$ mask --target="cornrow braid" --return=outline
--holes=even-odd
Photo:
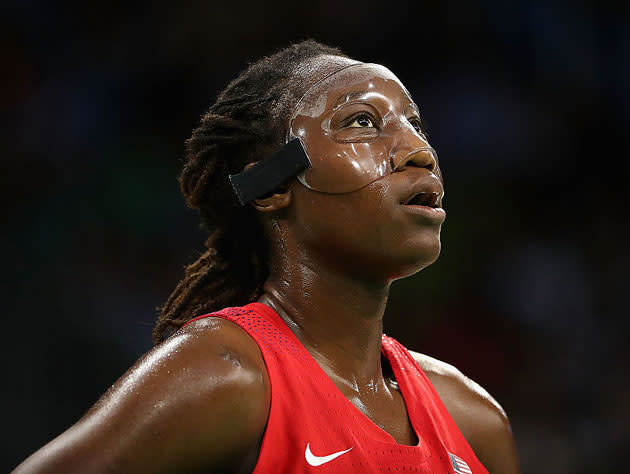
[[[161,309],[153,333],[154,343],[159,343],[194,317],[229,306],[240,306],[256,300],[262,293],[262,286],[268,275],[268,258],[262,226],[255,217],[252,206],[240,206],[231,188],[228,175],[242,171],[245,165],[266,156],[283,145],[286,132],[286,120],[291,108],[305,91],[304,81],[300,80],[300,70],[310,59],[323,55],[346,57],[340,50],[310,40],[289,46],[252,64],[227,86],[219,95],[216,102],[201,119],[200,125],[186,142],[186,159],[179,181],[188,206],[200,212],[203,227],[209,235],[205,243],[206,251],[194,262],[186,267],[184,276]]]

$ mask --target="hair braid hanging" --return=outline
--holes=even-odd
[[[289,108],[305,91],[303,81],[294,78],[294,73],[300,65],[317,56],[326,55],[347,57],[340,51],[309,39],[283,49],[250,65],[220,93],[215,104],[202,116],[200,125],[186,142],[186,159],[179,180],[187,205],[200,213],[203,227],[210,233],[205,243],[206,249],[196,261],[186,267],[184,276],[162,307],[153,332],[156,345],[194,317],[230,306],[244,305],[257,299],[262,293],[262,286],[268,275],[268,259],[263,231],[250,206],[241,207],[233,193],[228,177],[230,173],[240,172],[246,164],[259,160],[282,145],[286,132],[283,117],[289,114]]]

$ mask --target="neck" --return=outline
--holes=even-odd
[[[271,274],[264,286],[265,292],[259,301],[273,308],[281,317],[323,369],[334,379],[341,380],[356,390],[382,381],[381,354],[382,321],[389,292],[390,282],[386,280],[380,282],[370,281],[346,274],[324,262],[315,262],[311,259],[302,258],[298,259],[276,258],[272,256]]]

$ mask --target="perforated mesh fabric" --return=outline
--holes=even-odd
[[[383,335],[382,352],[390,363],[406,404],[410,421],[418,438],[417,446],[399,445],[391,435],[373,422],[348,400],[321,368],[276,312],[262,303],[253,303],[244,307],[230,308],[201,317],[219,317],[233,322],[242,328],[258,344],[266,366],[271,386],[271,403],[269,417],[258,460],[254,473],[286,473],[301,472],[333,473],[346,472],[350,473],[411,472],[440,474],[455,473],[449,454],[453,454],[466,462],[474,474],[487,474],[450,416],[430,382],[411,354],[393,338]],[[316,458],[351,449],[334,459],[317,466],[309,465],[306,453],[307,446]]]

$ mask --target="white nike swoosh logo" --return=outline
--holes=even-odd
[[[310,443],[308,443],[305,452],[305,458],[309,465],[314,466],[319,466],[326,463],[331,461],[340,456],[350,451],[353,447],[346,450],[337,452],[326,456],[316,456],[311,452],[310,447]]]

